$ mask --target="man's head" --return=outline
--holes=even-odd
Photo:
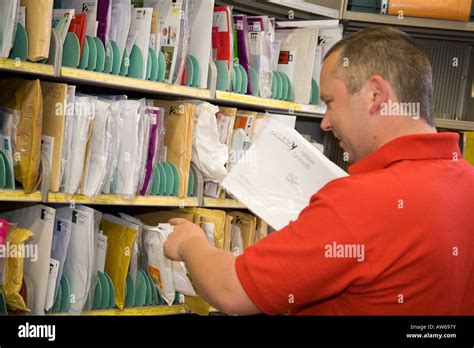
[[[430,63],[425,53],[403,32],[385,27],[378,27],[363,30],[345,38],[332,47],[325,57],[321,77],[321,98],[327,105],[327,111],[320,127],[327,131],[332,130],[335,136],[341,140],[341,146],[349,155],[349,160],[354,163],[369,154],[385,143],[401,135],[433,131],[432,72]]]

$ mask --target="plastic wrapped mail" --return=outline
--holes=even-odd
[[[150,7],[158,13],[159,19],[159,26],[161,30],[159,41],[159,46],[165,57],[166,69],[165,78],[165,82],[176,84],[180,83],[184,69],[186,56],[188,49],[190,36],[193,1],[183,0],[144,0],[143,5],[146,7]]]
[[[113,119],[110,114],[110,103],[103,100],[97,100],[96,105],[95,117],[93,130],[90,161],[87,175],[86,173],[85,185],[83,190],[83,194],[89,197],[95,197],[100,194],[104,185],[107,168],[108,159],[111,153],[112,139]]]
[[[227,173],[226,166],[228,159],[228,150],[225,144],[220,143],[216,115],[220,108],[207,102],[204,102],[197,105],[195,109],[194,122],[193,142],[192,161],[198,168],[202,172],[205,179],[217,182],[223,180]]]
[[[117,167],[117,180],[115,193],[119,196],[125,199],[133,199],[136,194],[138,185],[140,169],[142,158],[142,153],[143,139],[139,138],[141,133],[140,129],[142,114],[145,110],[144,100],[128,100],[124,102],[124,113],[122,133],[121,135],[122,141]]]
[[[245,205],[254,213],[263,219],[272,227],[276,229],[281,229],[291,221],[296,219],[303,208],[308,205],[311,196],[331,180],[348,175],[342,169],[328,159],[296,131],[277,121],[268,119],[265,127],[251,147],[233,167],[222,183],[223,187]]]
[[[124,96],[120,96],[109,100],[112,101],[110,108],[110,114],[112,127],[111,130],[112,135],[111,140],[111,151],[107,163],[106,170],[102,192],[108,194],[115,193],[117,170],[118,160],[120,155],[122,140],[122,131],[123,131],[125,103],[126,97]]]
[[[135,181],[136,193],[139,194],[140,190],[143,186],[145,179],[146,171],[146,167],[150,142],[150,130],[151,128],[150,115],[147,110],[149,108],[142,104],[142,108],[140,114],[139,133],[138,137],[139,145],[139,149],[138,158],[139,162],[137,165],[138,172]]]
[[[81,180],[86,157],[87,145],[91,135],[91,124],[95,116],[95,102],[97,98],[88,96],[76,95],[74,103],[74,115],[68,120],[67,129],[68,134],[67,137],[66,160],[63,178],[63,192],[69,195],[75,194],[79,187]]]
[[[296,29],[284,29],[276,31],[276,39],[282,41],[278,67],[278,71],[285,73],[288,77],[291,83],[293,91],[293,102],[304,104],[309,104],[311,93],[311,81],[313,73],[313,69],[315,60],[318,32],[318,28],[298,28]]]
[[[57,216],[61,217],[71,222],[71,235],[63,271],[69,279],[71,290],[71,301],[69,313],[73,315],[78,315],[83,311],[90,288],[93,269],[94,235],[94,213],[90,210],[84,210],[68,207],[57,209]]]
[[[163,142],[164,138],[162,134],[164,115],[164,110],[160,108],[148,106],[146,111],[148,116],[149,124],[149,132],[147,149],[145,153],[146,157],[143,168],[144,172],[143,180],[139,186],[141,188],[139,194],[143,196],[149,194],[151,187],[153,171],[156,163],[160,161],[159,154],[160,156],[159,148],[163,148]]]
[[[98,0],[97,15],[98,25],[97,32],[97,36],[103,43],[106,48],[109,41],[110,31],[110,27],[112,12],[112,6],[113,0]]]
[[[272,31],[273,29],[267,16],[252,16],[247,18],[247,23],[248,41],[250,56],[250,66],[255,69],[259,77],[260,85],[259,96],[265,98],[270,98],[272,95],[272,74],[273,70],[272,61],[272,37],[273,39]]]
[[[164,256],[163,247],[166,237],[161,228],[144,225],[144,231],[143,229],[144,247],[144,251],[148,264],[147,270],[157,286],[161,296],[170,307],[173,303],[175,298],[175,290],[173,278],[172,265],[171,261]]]
[[[53,239],[51,253],[51,258],[59,261],[59,267],[57,279],[54,289],[55,289],[54,293],[56,294],[60,285],[60,282],[63,272],[71,235],[71,221],[58,216],[56,216],[54,230],[53,235]]]
[[[110,28],[110,40],[116,42],[119,48],[121,57],[123,56],[125,48],[131,22],[131,8],[132,10],[131,0],[113,0],[112,3],[111,19]]]
[[[0,58],[7,58],[14,43],[17,23],[17,16],[20,3],[20,0],[4,0],[0,2],[0,12],[3,18],[0,22]]]

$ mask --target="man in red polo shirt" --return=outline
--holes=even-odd
[[[304,315],[399,315],[445,315],[474,314],[474,167],[462,159],[458,145],[458,135],[453,133],[437,133],[433,123],[432,82],[431,66],[425,54],[404,33],[388,28],[371,28],[359,32],[337,43],[326,56],[321,76],[321,97],[328,106],[321,127],[326,131],[332,131],[354,164],[349,168],[350,176],[332,181],[315,194],[297,220],[250,247],[239,257],[211,246],[200,228],[179,218],[171,221],[175,228],[165,245],[165,253],[170,259],[185,261],[198,292],[213,306],[227,313],[240,314],[266,313],[271,314],[286,313]]]

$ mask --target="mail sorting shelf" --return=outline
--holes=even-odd
[[[198,207],[198,199],[194,197],[188,197],[184,198],[167,196],[138,196],[132,200],[128,200],[112,195],[101,195],[94,198],[90,198],[82,195],[75,195],[71,196],[63,193],[50,193],[48,196],[48,203],[74,203],[96,205],[119,205],[142,206],[151,206],[174,207]]]
[[[377,14],[348,11],[343,14],[343,20],[391,25],[404,26],[437,29],[461,31],[474,32],[474,22],[467,22],[435,19],[411,17],[404,16],[399,18],[398,16]]]
[[[300,104],[291,102],[258,97],[228,92],[218,91],[213,96],[210,90],[137,79],[128,77],[118,76],[72,68],[62,67],[60,76],[55,76],[54,72],[55,68],[49,65],[18,61],[7,59],[0,59],[0,71],[12,73],[22,73],[29,74],[40,77],[48,77],[48,80],[78,83],[85,85],[99,86],[141,93],[148,93],[205,100],[216,103],[226,103],[248,108],[258,108],[264,110],[272,110],[293,113],[303,113],[308,116],[320,117],[325,112],[325,108],[320,106]]]
[[[142,307],[135,307],[120,309],[117,308],[113,309],[96,310],[82,313],[81,316],[154,316],[175,315],[187,313],[186,312],[184,305],[174,305],[170,307],[165,305],[158,306]],[[54,314],[45,314],[48,316],[69,316],[69,313],[56,313]]]
[[[18,73],[25,74],[32,74],[43,77],[54,77],[55,75],[54,70],[54,66],[50,65],[34,63],[16,60],[10,59],[0,58],[0,72]]]
[[[168,207],[194,207],[246,209],[245,205],[236,200],[230,199],[218,199],[210,197],[204,197],[204,202],[201,206],[196,197],[186,197],[186,198],[162,196],[139,196],[132,200],[126,200],[116,196],[110,195],[101,195],[95,198],[91,198],[81,195],[76,195],[70,196],[63,193],[49,193],[47,202],[43,202],[39,191],[30,194],[26,194],[20,190],[0,190],[0,202],[27,202],[69,204],[74,203],[92,205],[107,205],[130,206],[145,206]]]

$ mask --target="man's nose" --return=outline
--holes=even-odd
[[[326,132],[331,131],[331,125],[328,117],[326,113],[321,122],[321,129]]]

